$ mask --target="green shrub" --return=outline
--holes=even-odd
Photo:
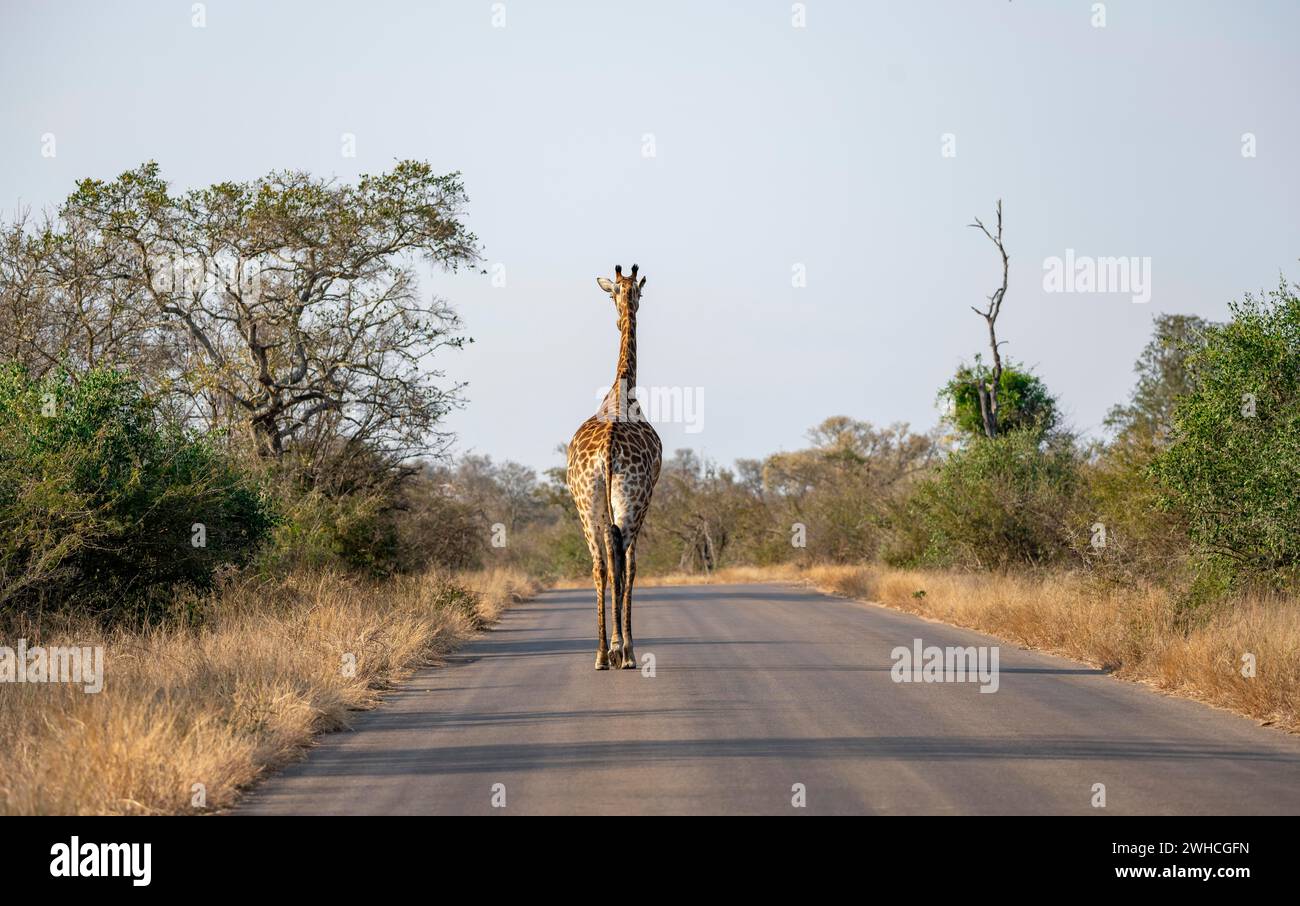
[[[893,565],[953,566],[976,569],[1003,569],[1014,566],[1042,566],[1069,557],[1078,537],[1071,524],[1079,493],[1079,457],[1071,442],[1063,439],[1044,445],[1033,431],[1017,431],[993,439],[977,438],[953,454],[931,475],[916,483],[910,495],[890,512],[890,541],[883,556]]]
[[[470,570],[482,567],[491,527],[479,525],[466,505],[442,493],[425,475],[412,475],[373,488],[344,491],[305,487],[298,476],[280,473],[274,479],[284,518],[274,531],[273,541],[260,556],[258,566],[265,573],[276,574],[295,568],[331,568],[379,579],[434,567],[449,570]]]
[[[286,487],[281,490],[279,507],[284,516],[273,532],[272,542],[259,558],[259,566],[264,572],[279,573],[298,568],[335,568],[372,577],[385,577],[398,571],[399,548],[397,532],[390,516],[391,505],[384,495],[373,493],[331,495],[318,490],[305,490]]]
[[[1032,431],[1040,435],[1052,431],[1057,425],[1059,417],[1056,401],[1040,378],[1021,365],[1007,361],[1002,370],[998,391],[998,432]],[[989,380],[990,369],[982,364],[977,356],[974,366],[963,364],[947,385],[940,390],[939,399],[949,404],[948,421],[967,437],[984,437],[983,418],[975,385]]]
[[[1300,494],[1296,491],[1300,469],[1300,302],[1295,287],[1284,284],[1261,299],[1251,296],[1231,306],[1232,321],[1206,329],[1203,346],[1192,354],[1188,365],[1195,379],[1192,389],[1175,407],[1172,440],[1155,462],[1151,471],[1161,483],[1161,505],[1184,513],[1197,551],[1239,581],[1279,584],[1295,580],[1300,572]]]
[[[1107,445],[1097,447],[1096,454],[1083,469],[1092,519],[1105,525],[1107,542],[1103,551],[1087,551],[1087,559],[1107,577],[1119,582],[1154,581],[1182,587],[1195,576],[1187,570],[1190,547],[1185,516],[1176,506],[1161,507],[1161,487],[1152,477],[1151,466],[1167,446],[1177,404],[1194,388],[1194,375],[1190,362],[1212,324],[1196,315],[1164,314],[1154,316],[1152,336],[1133,367],[1137,378],[1128,402],[1111,408],[1104,423],[1115,435]],[[1203,577],[1198,588],[1213,588]]]
[[[222,567],[245,563],[272,527],[273,514],[259,488],[209,441],[196,438],[159,417],[133,380],[121,372],[97,370],[75,376],[61,370],[34,381],[18,366],[0,368],[0,603],[11,612],[72,608],[111,620],[165,617],[179,588],[206,589]]]
[[[1119,582],[1152,581],[1179,584],[1185,580],[1190,548],[1185,517],[1175,508],[1161,508],[1161,489],[1151,475],[1151,465],[1162,449],[1152,437],[1132,432],[1119,437],[1083,467],[1085,509],[1087,520],[1105,525],[1106,545],[1102,550],[1085,550],[1085,558],[1105,576]]]

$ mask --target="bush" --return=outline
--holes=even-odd
[[[1044,445],[1032,431],[1017,431],[993,439],[975,438],[968,446],[951,454],[934,474],[916,483],[911,494],[890,514],[891,538],[883,556],[892,565],[953,566],[987,570],[1021,566],[1042,566],[1068,557],[1077,535],[1070,525],[1080,487],[1078,454],[1067,439]]]
[[[335,569],[376,578],[388,576],[398,571],[399,548],[396,529],[391,518],[391,502],[380,493],[328,494],[319,490],[305,490],[280,475],[279,509],[284,515],[273,534],[271,543],[259,559],[259,566],[265,573],[278,575],[297,569]]]
[[[469,505],[449,495],[432,476],[424,472],[409,479],[402,488],[395,515],[395,524],[399,546],[401,567],[405,572],[434,567],[455,571],[471,570],[483,567],[491,530],[491,525],[480,525]]]
[[[207,440],[197,439],[159,417],[134,380],[119,371],[96,370],[76,376],[59,370],[35,381],[22,369],[11,365],[0,372],[0,601],[6,610],[25,614],[44,609],[73,608],[112,620],[147,620],[167,615],[177,587],[208,588],[221,567],[245,563],[272,528],[273,514],[258,487]]]
[[[258,568],[270,576],[297,569],[331,569],[374,578],[417,572],[432,567],[455,571],[481,568],[490,528],[478,526],[467,506],[443,493],[425,472],[390,477],[369,488],[314,487],[300,475],[277,469],[273,477],[284,518],[276,528],[272,542],[259,558]]]
[[[999,433],[1029,430],[1040,435],[1052,431],[1057,425],[1059,418],[1056,401],[1040,378],[1023,366],[1008,361],[1002,371],[997,394]],[[949,404],[948,421],[967,437],[984,437],[983,418],[975,385],[989,380],[989,369],[977,358],[974,366],[964,364],[939,394],[939,399]]]
[[[1300,302],[1295,287],[1284,284],[1261,299],[1250,296],[1230,307],[1234,318],[1227,324],[1207,328],[1203,347],[1193,353],[1188,364],[1195,379],[1192,389],[1175,407],[1173,439],[1156,461],[1152,471],[1162,484],[1161,505],[1184,512],[1197,552],[1240,581],[1279,584],[1295,580],[1300,569],[1300,494],[1296,494],[1296,479],[1300,472]]]
[[[1190,361],[1212,323],[1193,315],[1165,314],[1155,316],[1153,334],[1135,364],[1136,383],[1128,401],[1111,409],[1104,423],[1115,435],[1109,444],[1097,447],[1097,454],[1085,468],[1088,501],[1096,521],[1105,524],[1107,543],[1103,551],[1088,551],[1088,560],[1106,576],[1118,582],[1154,581],[1177,585],[1186,584],[1189,546],[1186,518],[1176,507],[1161,507],[1161,488],[1151,475],[1151,467],[1168,444],[1176,406],[1195,386]]]
[[[1187,526],[1183,514],[1175,509],[1160,507],[1160,487],[1151,477],[1151,465],[1162,449],[1153,437],[1133,433],[1122,435],[1083,467],[1088,520],[1105,525],[1106,543],[1104,550],[1086,550],[1086,559],[1105,576],[1120,582],[1152,581],[1177,584],[1184,581],[1189,549]]]

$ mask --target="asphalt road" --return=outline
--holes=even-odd
[[[1300,739],[1198,703],[1167,697],[1076,663],[893,611],[781,585],[638,588],[635,606],[637,656],[654,655],[654,677],[640,670],[594,671],[594,595],[589,589],[553,591],[509,611],[498,626],[461,650],[446,666],[420,672],[376,711],[357,713],[353,730],[326,735],[307,757],[256,788],[237,812],[249,814],[597,814],[704,813],[1007,814],[1300,814]],[[990,695],[973,682],[897,683],[891,677],[891,652],[920,638],[925,646],[999,646],[998,690]],[[1095,784],[1105,784],[1105,808],[1094,808]]]

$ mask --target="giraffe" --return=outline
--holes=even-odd
[[[644,416],[634,393],[636,378],[636,315],[645,278],[637,279],[638,266],[633,263],[630,277],[623,274],[621,265],[616,265],[614,281],[598,276],[597,283],[614,301],[620,343],[615,379],[595,415],[581,424],[568,447],[567,483],[579,515],[592,560],[592,575],[597,597],[598,647],[595,662],[595,670],[635,668],[632,631],[632,592],[636,569],[636,543],[661,467],[662,447],[658,435]],[[607,645],[605,614],[605,591],[608,578],[613,590],[613,647]]]

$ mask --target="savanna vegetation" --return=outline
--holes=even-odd
[[[108,181],[84,180],[57,210],[0,227],[0,634],[36,645],[103,645],[109,682],[94,696],[64,685],[0,683],[0,812],[184,812],[218,808],[322,729],[338,726],[397,677],[443,652],[541,582],[587,578],[590,560],[559,466],[545,473],[482,456],[448,457],[443,417],[462,402],[462,386],[445,375],[446,353],[467,341],[453,307],[419,292],[418,269],[475,267],[479,255],[460,178],[409,160],[350,186],[291,171],[177,194],[150,163]],[[933,431],[832,416],[811,428],[805,448],[723,466],[685,449],[667,457],[638,551],[643,581],[785,578],[987,630],[1297,729],[1300,694],[1300,502],[1291,486],[1300,471],[1300,295],[1292,284],[1237,302],[1222,325],[1183,315],[1157,316],[1129,398],[1111,411],[1104,440],[1082,440],[1061,423],[1059,400],[1031,368],[1002,358],[996,329],[1009,275],[999,206],[996,226],[974,224],[998,251],[1001,281],[982,308],[988,358],[977,354],[936,391],[945,418]]]
[[[1184,315],[1157,315],[1152,337],[1135,365],[1136,383],[1129,399],[1110,410],[1105,439],[1082,440],[1058,423],[1057,402],[1040,379],[1018,365],[1004,369],[999,387],[1010,388],[1000,407],[1005,420],[995,436],[986,436],[973,393],[964,392],[973,370],[963,365],[940,394],[948,414],[937,428],[921,434],[905,425],[879,427],[844,416],[831,417],[810,430],[806,448],[722,467],[684,449],[667,458],[642,540],[640,559],[646,573],[703,574],[735,567],[870,563],[902,569],[941,569],[980,573],[1068,571],[1116,587],[1157,584],[1173,595],[1183,619],[1227,604],[1235,594],[1283,594],[1296,590],[1296,499],[1286,481],[1300,469],[1299,391],[1294,373],[1300,347],[1292,320],[1300,316],[1300,294],[1290,285],[1233,306],[1234,319],[1221,325]],[[526,515],[514,534],[527,553],[501,551],[560,576],[586,576],[586,554],[556,471],[540,481],[510,465],[514,475],[512,512]],[[484,521],[507,499],[500,487],[494,504],[478,505]]]
[[[467,340],[450,304],[419,294],[416,269],[473,267],[479,246],[463,222],[466,194],[458,177],[406,160],[387,172],[344,185],[292,171],[177,194],[150,163],[108,181],[84,180],[57,210],[0,229],[0,645],[99,647],[103,649],[103,689],[91,695],[67,683],[0,683],[0,812],[190,813],[223,807],[267,768],[291,757],[315,732],[343,725],[396,677],[440,655],[535,586],[525,574],[487,559],[486,506],[474,496],[475,462],[435,466],[449,441],[441,419],[461,401],[461,387],[441,372],[442,354]],[[492,487],[510,488],[511,470],[490,470]]]
[[[1262,721],[1300,731],[1300,632],[1296,500],[1288,481],[1300,473],[1299,291],[1284,284],[1232,305],[1225,324],[1186,315],[1157,315],[1150,339],[1134,366],[1135,381],[1128,399],[1110,409],[1103,439],[1082,440],[1061,423],[1059,402],[1039,376],[1018,363],[1004,362],[997,377],[981,362],[960,366],[938,395],[945,419],[926,433],[835,416],[812,428],[806,448],[723,467],[682,449],[667,458],[639,546],[640,583],[789,580],[958,623],[1098,664],[1122,676],[1241,711]],[[558,469],[540,478],[517,466],[476,459],[442,472],[442,481],[467,493],[480,538],[509,513],[508,545],[483,549],[484,562],[502,562],[579,585],[589,582],[587,552]]]
[[[1059,400],[1031,368],[1002,359],[996,321],[1009,284],[999,209],[997,227],[977,226],[999,251],[1002,281],[977,314],[986,322],[989,359],[962,364],[937,394],[944,417],[937,429],[920,434],[904,424],[881,427],[838,415],[812,428],[805,449],[722,467],[684,449],[667,458],[639,547],[642,582],[790,579],[968,625],[1105,666],[1119,675],[1149,682],[1300,731],[1300,511],[1293,481],[1300,472],[1300,288],[1284,281],[1271,291],[1232,303],[1224,324],[1172,313],[1154,317],[1152,336],[1134,366],[1135,380],[1129,399],[1111,408],[1102,439],[1082,439],[1061,422]],[[584,583],[588,565],[580,531],[563,495],[562,473],[520,482],[517,470],[510,494],[530,498],[518,546],[489,554]]]

